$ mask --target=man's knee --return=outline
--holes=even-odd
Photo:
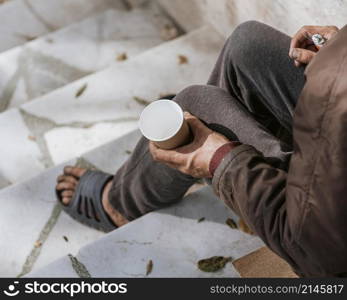
[[[212,99],[215,104],[217,100],[222,99],[226,97],[230,97],[230,94],[225,90],[215,86],[209,85],[192,85],[187,87],[177,94],[173,100],[181,106],[183,110],[186,110],[192,113],[198,113],[202,106],[208,107],[208,102],[209,104]]]
[[[206,85],[192,85],[185,88],[177,94],[175,98],[173,100],[179,104],[182,108],[184,110],[190,111],[194,107],[198,97],[201,94],[205,91],[206,87]]]

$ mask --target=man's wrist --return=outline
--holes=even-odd
[[[223,145],[216,150],[211,159],[209,165],[209,172],[213,178],[213,176],[216,170],[225,156],[236,147],[240,145],[242,143],[233,141],[231,142],[229,142]]]

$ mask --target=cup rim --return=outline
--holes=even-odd
[[[182,127],[184,120],[184,113],[180,105],[179,105],[174,101],[166,99],[162,99],[151,102],[142,112],[141,112],[139,120],[139,128],[142,134],[149,140],[155,142],[161,142],[166,141],[172,138],[179,132]],[[164,102],[168,102],[173,105],[179,108],[180,118],[180,124],[175,132],[168,137],[160,139],[157,139],[150,137],[143,132],[141,124],[143,122],[141,122],[144,112],[152,105],[154,105],[158,103],[162,103]]]

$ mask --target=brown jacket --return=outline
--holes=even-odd
[[[295,110],[293,127],[294,151],[291,159],[288,173],[275,167],[272,162],[251,146],[247,145],[238,146],[225,157],[217,169],[213,179],[213,185],[216,192],[227,204],[237,212],[264,241],[270,248],[286,260],[300,276],[311,277],[347,276],[347,43],[347,25],[322,48],[306,69],[306,83]]]

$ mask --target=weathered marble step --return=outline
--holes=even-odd
[[[56,178],[61,172],[64,165],[77,163],[82,166],[92,166],[109,173],[114,173],[130,155],[140,136],[139,131],[135,131],[83,155],[80,159],[75,159],[43,172],[39,176],[0,191],[0,201],[2,209],[0,211],[0,276],[15,276],[42,268],[62,256],[70,254],[77,255],[78,259],[88,261],[84,258],[92,248],[86,248],[77,254],[79,249],[103,236],[104,234],[79,224],[57,208],[54,190]],[[125,264],[131,267],[115,271],[113,261],[108,268],[101,267],[110,259],[101,249],[100,262],[90,262],[88,268],[93,276],[132,276],[131,274],[143,274],[142,266],[146,264],[146,257],[150,257],[160,269],[154,276],[206,276],[194,268],[195,259],[216,255],[231,255],[234,259],[242,256],[260,245],[260,241],[228,227],[224,223],[229,215],[235,217],[221,202],[212,195],[212,191],[209,189],[202,193],[198,192],[188,197],[189,201],[156,213],[150,214],[118,230],[121,235],[116,237],[115,246],[112,237],[110,244],[102,242],[108,248],[114,246],[119,252],[119,257],[115,256],[115,264],[119,263],[120,257],[126,257]],[[63,262],[54,272],[49,268],[50,276],[65,276],[72,275],[63,272],[61,268],[67,267]],[[216,274],[216,276],[237,276],[231,266],[226,272]],[[137,263],[134,270],[130,263],[132,256]],[[165,253],[171,248],[173,254],[165,259]],[[206,220],[198,224],[197,220],[203,217]],[[110,252],[112,256],[116,255],[118,251]],[[100,269],[93,268],[100,263]],[[175,267],[179,260],[183,262]],[[44,272],[37,275],[43,277]]]
[[[202,84],[206,82],[216,60],[224,40],[209,26],[190,33],[173,41],[164,43],[120,64],[115,65],[79,80],[17,108],[6,111],[0,115],[0,139],[2,143],[0,150],[0,174],[2,186],[8,183],[15,183],[39,174],[44,169],[81,155],[88,151],[125,134],[136,128],[139,115],[147,102],[158,98],[162,94],[175,93],[192,84]],[[82,94],[76,98],[76,93],[85,87]]]
[[[24,44],[31,40],[68,25],[110,8],[115,8],[125,11],[124,1],[104,0],[16,0],[3,3],[0,7],[0,17],[1,21],[0,34],[1,38],[0,43],[0,52],[4,51],[13,47]]]
[[[70,160],[64,164],[45,171],[38,176],[24,182],[4,189],[0,191],[0,277],[9,276],[15,276],[29,271],[34,267],[41,267],[68,253],[76,254],[79,248],[87,244],[104,235],[103,233],[81,225],[59,210],[56,206],[56,198],[54,190],[56,178],[62,171],[64,165],[77,163],[82,166],[88,166],[92,165],[106,172],[115,173],[129,155],[129,151],[133,149],[140,135],[137,130],[123,137],[86,154],[83,158]]]
[[[165,41],[165,29],[170,28],[177,31],[168,18],[158,13],[158,7],[153,5],[134,9],[129,11],[123,11],[111,9],[27,43],[0,54],[0,112],[12,107],[16,107],[23,103],[43,95],[87,75],[100,70],[112,64],[120,63],[124,60],[134,56]]]
[[[248,235],[236,229],[232,229],[224,223],[228,217],[237,218],[219,199],[214,196],[210,187],[206,187],[184,198],[182,202],[165,209],[150,213],[110,233],[79,250],[72,265],[71,257],[66,256],[44,267],[29,273],[27,277],[76,277],[80,276],[105,277],[146,277],[148,261],[153,260],[153,270],[147,277],[240,277],[230,262],[223,269],[214,273],[207,273],[200,271],[197,267],[198,260],[215,256],[225,256],[237,259],[255,250],[263,245],[262,241],[256,237]],[[201,217],[205,217],[205,221],[197,222]]]

